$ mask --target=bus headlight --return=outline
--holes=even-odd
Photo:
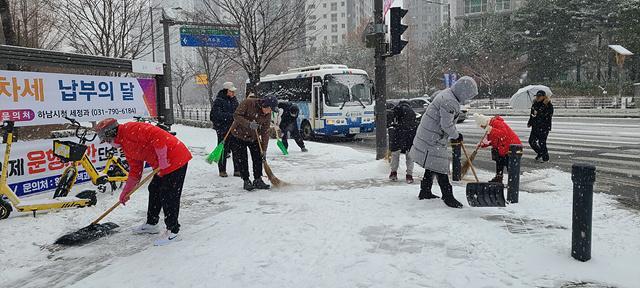
[[[326,120],[326,124],[329,125],[334,125],[336,124],[336,120],[328,119],[330,120]]]
[[[371,123],[375,120],[372,118],[363,118],[362,122],[365,123]]]

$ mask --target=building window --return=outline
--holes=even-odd
[[[308,4],[308,9],[315,9],[315,4],[310,4],[309,6]]]
[[[327,18],[327,14],[323,14],[323,18],[326,19]]]
[[[341,3],[342,8],[343,7],[345,6],[345,2],[343,0]]]
[[[326,3],[323,3],[323,8],[326,8],[327,7]]]
[[[336,33],[338,29],[338,25],[336,24],[332,24],[331,27],[331,32],[335,33],[335,31]]]
[[[337,13],[333,13],[332,15],[331,13],[331,22],[337,22]]]
[[[465,13],[469,14],[470,13],[474,13],[487,12],[487,0],[465,0]]]
[[[324,36],[324,40],[326,41],[327,40],[327,36]]]
[[[510,0],[496,0],[496,11],[509,10],[511,5],[510,4]]]
[[[346,34],[342,34],[342,38],[343,40],[346,39]]]
[[[323,25],[323,30],[327,30],[327,25]]]
[[[346,28],[346,26],[343,22],[343,24],[341,24],[341,28],[344,28],[342,29]]]
[[[341,13],[341,17],[344,18],[345,17],[345,13]]]
[[[337,11],[337,3],[331,3],[331,11]]]
[[[338,36],[336,35],[332,35],[332,43],[338,43]]]
[[[309,15],[309,20],[315,20],[316,19],[316,15]]]

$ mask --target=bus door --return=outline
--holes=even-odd
[[[314,83],[313,87],[312,108],[310,115],[312,128],[314,129],[319,129],[324,127],[324,123],[322,119],[323,107],[321,83]]]

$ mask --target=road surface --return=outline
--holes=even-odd
[[[548,163],[538,163],[534,161],[535,155],[528,144],[530,129],[526,127],[528,117],[516,116],[504,117],[506,121],[519,136],[525,147],[525,152],[521,163],[522,171],[530,171],[538,169],[553,168],[570,172],[573,163],[584,162],[591,163],[597,166],[596,184],[595,188],[596,192],[602,192],[618,196],[621,203],[634,208],[640,210],[640,119],[586,118],[570,118],[554,117],[553,128],[548,139],[548,146],[551,159]],[[470,154],[483,135],[483,130],[479,129],[474,120],[470,119],[456,126],[463,133],[467,149]],[[365,134],[352,141],[337,141],[338,144],[364,149],[375,149],[375,134]],[[479,152],[474,164],[483,169],[494,171],[496,162],[491,161],[490,149],[484,149]],[[486,181],[490,179],[480,179]]]

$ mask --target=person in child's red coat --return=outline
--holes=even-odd
[[[508,164],[509,149],[511,144],[523,144],[517,135],[506,123],[502,117],[498,116],[491,117],[480,114],[474,114],[475,121],[479,126],[487,131],[487,136],[480,142],[480,147],[483,148],[491,146],[492,148],[492,160],[496,161],[496,176],[489,182],[498,182],[502,183],[503,179],[503,173],[504,169]]]

